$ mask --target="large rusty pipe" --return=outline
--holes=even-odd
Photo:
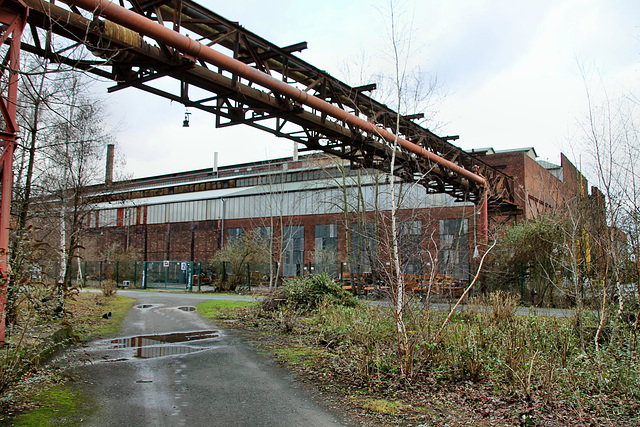
[[[370,134],[376,135],[391,143],[395,142],[406,150],[442,166],[486,188],[488,183],[484,178],[413,143],[399,137],[388,131],[327,102],[247,65],[235,59],[221,53],[145,17],[106,0],[64,0],[68,4],[75,5],[157,40],[159,42],[175,48],[181,52],[212,64],[287,97],[349,124]]]

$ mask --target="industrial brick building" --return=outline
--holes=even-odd
[[[374,270],[373,259],[388,260],[390,243],[388,214],[391,207],[389,194],[390,184],[388,174],[353,167],[347,162],[320,154],[312,154],[294,159],[288,158],[179,173],[100,185],[91,189],[96,201],[88,218],[82,257],[86,260],[101,260],[106,247],[134,253],[143,261],[180,260],[208,262],[227,241],[250,229],[274,241],[270,261],[281,261],[283,276],[300,274],[309,268],[334,274],[343,266],[360,271]],[[446,194],[430,194],[420,185],[395,182],[400,221],[399,230],[404,268],[407,273],[424,273],[427,268],[466,281],[477,250],[477,229],[475,204],[456,201]],[[502,224],[534,216],[543,211],[555,208],[579,194],[580,186],[588,188],[575,166],[562,154],[560,166],[537,160],[534,148],[499,152],[490,149],[475,150],[473,154],[492,166],[514,177],[519,211],[514,215],[495,215],[491,224]]]

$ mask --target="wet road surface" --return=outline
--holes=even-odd
[[[326,426],[348,425],[339,416],[267,356],[260,353],[238,337],[221,329],[200,317],[194,309],[194,305],[208,297],[201,295],[140,292],[129,291],[120,293],[137,298],[137,304],[126,318],[121,336],[91,343],[88,347],[76,351],[75,356],[81,362],[77,381],[83,392],[90,394],[98,406],[90,419],[84,421],[82,425],[103,426]]]

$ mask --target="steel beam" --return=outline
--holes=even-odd
[[[68,4],[78,6],[97,15],[102,16],[125,27],[136,31],[174,48],[181,52],[219,67],[259,85],[272,90],[288,98],[301,103],[366,132],[370,137],[385,139],[389,144],[398,145],[408,151],[426,159],[474,182],[482,188],[488,187],[487,182],[484,178],[409,141],[325,101],[247,65],[239,60],[231,58],[188,37],[154,22],[143,16],[105,0],[64,0]]]

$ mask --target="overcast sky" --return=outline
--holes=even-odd
[[[418,67],[439,82],[434,129],[439,135],[460,135],[459,145],[464,149],[490,147],[498,150],[534,146],[540,158],[557,163],[562,150],[572,157],[571,144],[575,143],[577,123],[585,114],[587,105],[584,76],[594,95],[604,81],[610,98],[625,93],[640,95],[640,0],[548,0],[527,1],[509,0],[424,0],[402,3],[398,22],[413,26],[410,67]],[[357,69],[373,75],[390,71],[388,25],[384,1],[326,0],[320,3],[280,0],[244,1],[201,0],[201,4],[281,47],[307,40],[308,49],[298,54],[302,59],[352,85],[360,84]],[[191,110],[191,127],[182,128],[185,107],[131,88],[105,97],[111,112],[111,123],[117,126],[118,151],[126,158],[125,173],[138,177],[211,167],[215,150],[219,153],[221,165],[291,155],[292,142],[243,126],[215,130],[213,116]]]

